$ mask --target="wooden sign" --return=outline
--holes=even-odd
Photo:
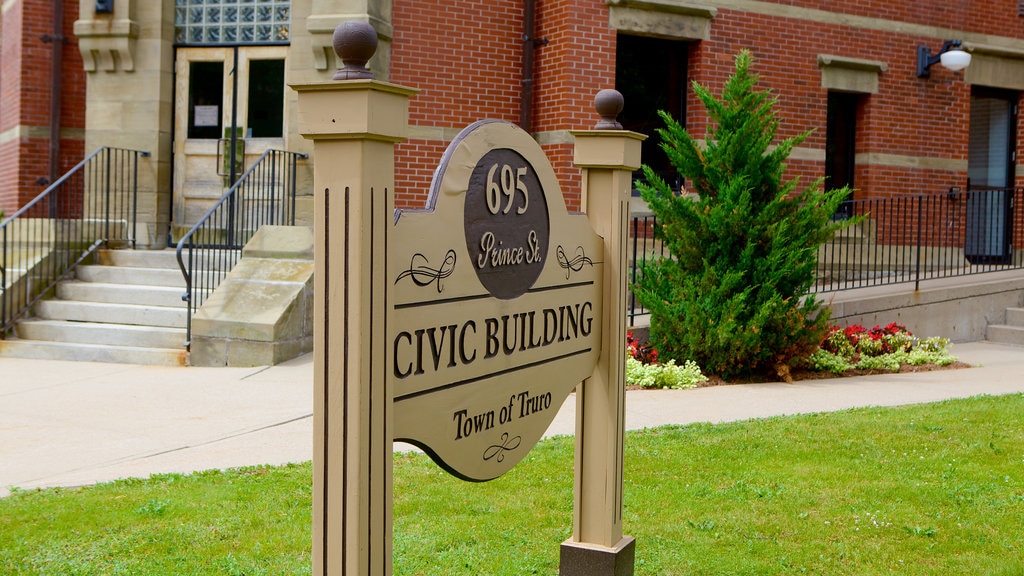
[[[525,132],[507,121],[485,120],[467,127],[451,142],[435,174],[426,210],[399,212],[388,242],[388,276],[394,284],[390,338],[394,403],[394,438],[419,446],[447,471],[465,480],[484,481],[498,477],[518,463],[541,438],[568,394],[584,379],[591,376],[601,348],[602,242],[583,215],[569,215],[554,173],[540,146]]]

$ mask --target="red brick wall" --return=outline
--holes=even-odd
[[[522,9],[521,0],[473,0],[439,3],[410,0],[396,0],[393,6],[392,16],[395,32],[391,55],[391,81],[421,90],[410,101],[410,124],[422,127],[460,128],[489,117],[517,122],[519,115]],[[420,207],[425,202],[433,172],[447,146],[444,142],[412,139],[399,145],[396,150],[396,206],[401,207]]]
[[[754,70],[761,78],[760,87],[770,89],[778,100],[775,109],[780,122],[778,137],[787,138],[812,128],[816,130],[802,145],[807,148],[824,151],[826,131],[827,90],[821,87],[821,71],[817,64],[817,54],[829,54],[887,62],[888,69],[879,76],[879,93],[865,97],[858,127],[857,152],[962,160],[966,159],[970,86],[964,83],[961,74],[934,67],[931,79],[916,78],[916,45],[925,44],[940,48],[941,39],[852,28],[847,26],[721,9],[712,24],[712,39],[697,44],[691,54],[691,79],[708,86],[718,95],[740,49],[749,49],[755,57]],[[964,171],[925,171],[876,166],[860,166],[854,184],[868,196],[944,192],[949,186],[966,184]],[[789,176],[801,175],[806,181],[823,175],[823,163],[790,162]],[[691,93],[688,126],[701,136],[708,118]],[[910,22],[919,16],[906,14]],[[906,10],[909,3],[897,3]],[[803,2],[812,7],[816,2]]]
[[[53,34],[52,2],[45,0],[15,0],[4,13],[2,34],[3,52],[0,56],[2,103],[0,110],[0,132],[14,133],[20,128],[23,133],[32,133],[0,143],[0,209],[9,214],[46,188],[36,180],[49,177],[51,84],[52,43],[43,42],[39,37]],[[78,15],[78,3],[64,2],[63,36],[69,40],[61,46],[63,83],[60,125],[64,128],[85,129],[85,75],[73,31],[73,24]],[[61,137],[58,176],[82,160],[84,142],[80,139]]]
[[[391,56],[391,81],[420,89],[410,104],[410,122],[417,127],[461,128],[483,118],[496,118],[514,122],[519,121],[522,73],[523,0],[476,0],[452,3],[431,3],[397,0],[393,7],[394,39]],[[540,0],[536,9],[537,37],[547,37],[550,43],[535,50],[534,132],[589,128],[597,119],[591,102],[598,89],[614,86],[614,32],[608,28],[607,4],[600,0]],[[396,204],[400,207],[419,207],[425,202],[431,176],[446,146],[444,142],[413,139],[399,145],[396,151]],[[572,145],[546,146],[569,206],[579,207],[579,171],[572,164]]]
[[[836,2],[832,0],[775,0],[776,4],[794,6],[871,18],[883,19],[954,30],[969,30],[974,32],[1014,37],[1019,37],[1023,20],[1018,14],[1018,4],[1016,0],[958,0],[943,2],[925,2],[901,0],[859,0],[855,2]]]
[[[594,109],[594,98],[599,90],[615,87],[615,46],[616,32],[608,26],[608,6],[603,0],[538,0],[537,37],[548,39],[548,44],[538,49],[537,55],[535,113],[534,131],[540,132],[591,129],[599,118]],[[545,147],[562,187],[569,210],[580,210],[580,171],[572,163],[573,148],[571,144],[558,144]]]
[[[930,79],[916,78],[916,45],[928,45],[936,52],[945,38],[875,30],[844,24],[719,8],[712,22],[710,40],[691,43],[688,76],[719,94],[740,49],[749,49],[755,57],[754,70],[778,100],[775,109],[780,123],[778,139],[814,130],[801,147],[823,156],[826,136],[827,89],[822,87],[817,54],[828,54],[886,62],[887,70],[879,76],[879,93],[864,96],[858,119],[857,153],[907,158],[928,158],[963,162],[967,156],[970,86],[963,82],[963,75],[934,66]],[[397,0],[392,11],[396,34],[392,52],[392,81],[422,89],[412,102],[411,119],[415,126],[458,128],[485,117],[518,120],[523,0],[472,1],[442,4]],[[591,127],[596,120],[592,102],[597,91],[614,85],[616,31],[609,29],[606,0],[537,0],[537,36],[550,42],[536,49],[533,131],[543,136]],[[909,1],[875,0],[837,5],[829,0],[778,0],[777,4],[823,11],[811,16],[838,11],[851,16],[1022,38],[1024,22],[1012,0],[983,0],[924,5]],[[966,185],[964,170],[907,168],[876,161],[858,164],[855,180],[859,198],[947,191],[950,186]],[[397,195],[399,206],[422,206],[433,171],[446,145],[438,140],[412,140],[399,146]],[[579,172],[573,165],[571,144],[545,145],[571,209],[579,206]],[[824,175],[824,162],[790,159],[787,175],[809,184]],[[688,127],[694,135],[703,136],[707,115],[691,91],[688,96]],[[1024,127],[1017,125],[1024,141]]]

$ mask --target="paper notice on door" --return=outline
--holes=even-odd
[[[215,105],[196,105],[194,108],[194,126],[199,127],[214,127],[219,125],[219,107]]]

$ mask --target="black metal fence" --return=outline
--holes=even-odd
[[[1021,210],[1024,188],[994,188],[963,191],[952,189],[947,194],[907,196],[850,201],[851,214],[865,217],[862,222],[839,232],[818,251],[818,277],[813,290],[821,292],[912,282],[918,288],[922,280],[972,275],[1024,267],[1021,249],[1024,244],[1024,214]]]
[[[93,153],[32,200],[0,223],[0,339],[4,336],[28,310],[81,262],[100,246],[135,245],[138,173],[138,158],[150,156],[148,152],[104,147]]]
[[[947,194],[903,196],[850,201],[844,207],[844,214],[862,216],[862,221],[836,233],[833,239],[822,246],[818,253],[818,277],[812,289],[815,293],[903,283],[914,283],[917,290],[922,280],[964,276],[1024,268],[1024,188],[990,188],[965,191],[951,189]],[[651,258],[665,255],[665,250],[656,234],[658,223],[653,215],[633,215],[630,233],[632,245],[631,282],[635,281],[638,267]],[[632,325],[649,313],[631,296],[628,317]]]
[[[192,320],[195,313],[241,257],[242,249],[262,225],[295,225],[296,169],[298,160],[307,158],[306,154],[277,150],[268,150],[259,158],[177,244],[177,257],[185,282],[185,292],[182,297],[188,306],[186,347],[190,345]]]
[[[666,249],[659,238],[657,229],[658,225],[656,217],[652,214],[646,213],[632,215],[629,231],[630,239],[630,270],[629,283],[631,287],[636,281],[639,268],[650,260],[666,256]],[[632,290],[630,288],[627,314],[629,325],[636,325],[636,319],[649,316],[649,311],[638,302]]]

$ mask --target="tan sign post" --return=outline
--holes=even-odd
[[[540,438],[573,388],[578,390],[576,493],[573,537],[562,545],[561,573],[618,576],[633,573],[633,540],[622,535],[622,454],[625,345],[625,231],[631,170],[639,166],[640,135],[611,129],[577,133],[577,163],[584,170],[586,215],[568,215],[555,175],[540,146],[526,133],[508,121],[480,121],[463,130],[450,145],[436,173],[426,210],[393,213],[394,144],[407,136],[408,101],[414,90],[374,80],[365,66],[377,41],[370,25],[346,21],[335,31],[335,47],[345,65],[334,78],[347,81],[293,86],[299,94],[299,131],[314,142],[315,262],[313,574],[387,576],[391,573],[393,439],[416,443],[450,473],[473,482],[493,479],[515,466]]]
[[[393,283],[387,276],[387,237],[393,223],[394,147],[408,132],[408,101],[414,90],[372,80],[365,66],[377,41],[368,25],[351,21],[338,27],[334,44],[346,43],[362,61],[351,65],[352,53],[337,76],[349,81],[292,86],[298,93],[298,121],[301,134],[314,142],[314,252],[315,266],[313,522],[313,571],[314,575],[389,576],[392,562],[392,395],[389,383],[389,303]],[[356,42],[344,32],[355,32]]]
[[[615,120],[623,105],[621,94],[611,89],[598,93],[595,103],[602,118],[593,131],[573,132],[575,143],[574,161],[583,171],[583,205],[593,228],[603,239],[602,254],[604,279],[603,308],[611,311],[602,318],[601,355],[592,376],[577,389],[574,524],[572,537],[562,545],[559,575],[564,576],[622,576],[632,574],[634,562],[634,539],[623,535],[622,522],[624,416],[625,390],[627,275],[627,228],[633,173],[640,165],[640,148],[645,136],[624,130]]]

